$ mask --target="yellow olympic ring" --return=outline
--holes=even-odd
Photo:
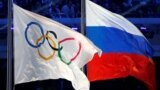
[[[55,42],[52,38],[47,35],[43,35],[45,36],[41,36],[41,37],[37,39],[36,44],[37,46],[38,44],[42,39],[44,37],[50,39],[53,44],[53,45],[51,46],[56,47],[56,43]],[[47,57],[46,57],[40,53],[39,49],[38,48],[38,53],[40,57],[47,61],[54,57],[55,53],[55,51],[53,51],[53,53]]]

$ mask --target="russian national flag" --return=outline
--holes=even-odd
[[[87,37],[95,43],[102,51],[103,52],[101,57],[97,57],[99,56],[97,54],[92,61],[88,64],[88,77],[90,81],[104,80],[116,78],[120,78],[130,76],[132,76],[146,83],[146,84],[149,88],[149,90],[155,90],[155,70],[153,60],[152,62],[151,57],[153,53],[151,46],[147,40],[137,28],[125,18],[117,14],[111,12],[92,2],[88,0],[86,0],[86,14],[87,28],[86,33]]]

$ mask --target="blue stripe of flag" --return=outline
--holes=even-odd
[[[122,30],[117,29],[117,28],[101,26],[89,26],[88,28],[87,26],[86,34],[89,39],[94,42],[94,44],[98,46],[98,47],[103,50],[102,51],[106,53],[109,52],[117,52],[117,53],[121,52],[125,53],[142,54],[148,56],[152,56],[152,51],[153,53],[152,49],[149,44],[143,36],[134,35]]]

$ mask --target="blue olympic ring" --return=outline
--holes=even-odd
[[[28,30],[31,25],[36,25],[40,28],[42,36],[44,36],[44,32],[42,27],[39,23],[35,22],[30,22],[27,26],[25,30],[25,38],[27,42],[31,47],[36,48],[40,47],[45,41],[45,38],[43,38],[42,42],[38,43],[40,44],[35,45],[31,43],[28,39],[28,35],[27,34]]]

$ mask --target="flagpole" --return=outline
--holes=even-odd
[[[85,3],[86,5],[86,0],[81,0],[81,28],[80,33],[84,35],[86,35],[86,31],[85,33],[86,27],[86,9],[85,11],[86,7]],[[86,68],[88,67],[86,66],[85,65],[82,69],[82,70],[86,75],[87,73]]]
[[[13,37],[11,28],[12,26],[12,0],[8,0],[8,19],[7,23],[8,27],[7,32],[7,77],[6,90],[13,90],[13,52],[12,54],[13,50],[12,51],[13,47],[12,49],[13,42],[13,38],[11,37]]]
[[[86,19],[85,18],[86,16],[85,13],[86,15],[85,11],[86,13],[85,7],[86,9],[85,4],[86,1],[85,0],[81,0],[81,31],[80,32],[84,35],[85,35],[86,23]]]

